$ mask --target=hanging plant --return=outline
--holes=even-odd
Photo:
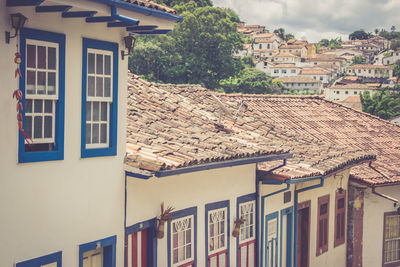
[[[236,238],[239,237],[240,230],[241,224],[242,226],[245,222],[245,220],[242,216],[241,218],[236,220],[235,222],[234,220],[234,229],[232,233],[232,236]]]
[[[164,203],[162,203],[161,206],[161,214],[157,220],[158,220],[157,233],[157,237],[158,239],[162,239],[164,237],[165,227],[165,222],[170,222],[172,218],[172,212],[174,209],[174,208],[170,206],[165,210],[164,209]]]

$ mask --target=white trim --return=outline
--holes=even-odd
[[[251,200],[253,201],[250,201],[242,203],[239,204],[239,218],[250,213],[249,211],[243,211],[242,213],[242,209],[246,208],[247,209],[252,207],[252,216],[253,224],[249,225],[251,224],[247,221],[245,221],[243,225],[240,226],[239,240],[239,244],[245,243],[251,241],[255,239],[255,211],[256,213],[255,206],[255,200]],[[252,229],[253,236],[251,236],[245,239],[242,239],[242,229],[246,227]]]
[[[223,208],[209,210],[207,214],[207,218],[208,236],[207,235],[208,243],[208,254],[209,256],[227,249],[227,206]],[[220,212],[222,211],[224,215],[224,233],[218,232],[214,232],[214,246],[215,244],[215,238],[224,235],[224,246],[213,250],[210,249],[211,240],[210,235],[211,231],[210,230],[210,214],[216,214]],[[215,223],[213,224],[221,222],[221,218],[215,218],[216,222],[212,222]]]
[[[171,231],[170,235],[171,249],[170,254],[171,252],[171,267],[177,267],[192,261],[194,260],[194,215],[191,215],[180,218],[171,221]],[[184,259],[183,261],[179,261],[179,252],[178,255],[178,262],[174,263],[173,264],[174,258],[174,235],[174,224],[188,220],[188,218],[191,223],[191,241],[190,243],[186,243],[186,238],[184,239],[184,244],[181,246],[179,246],[179,237],[178,238],[178,248],[184,247],[189,244],[191,245],[191,257],[189,258]],[[186,233],[184,232],[188,229],[188,224],[180,224],[179,227],[183,229],[178,229],[181,231],[178,231],[178,237],[180,233]],[[187,254],[186,256],[186,250],[184,250],[184,254],[186,258]],[[184,236],[185,238],[186,234]]]

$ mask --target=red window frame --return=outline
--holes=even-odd
[[[229,251],[226,249],[215,253],[208,256],[208,262],[207,266],[210,266],[211,262],[211,259],[215,257],[217,258],[217,267],[228,267],[227,265],[228,263],[227,252]],[[223,255],[221,254],[225,254],[225,265],[223,266],[220,264],[219,258],[220,260],[220,255]]]
[[[346,190],[344,190],[340,193],[341,192],[336,192],[335,205],[335,218],[334,243],[334,247],[336,247],[345,243],[346,229]],[[343,207],[339,207],[339,201],[340,201],[343,200]]]
[[[328,195],[322,196],[318,198],[317,231],[316,256],[318,256],[328,251],[329,237],[329,193]],[[321,216],[321,212],[322,212],[321,208],[325,207],[326,204],[326,211]]]
[[[255,238],[254,240],[248,241],[241,244],[239,244],[238,256],[239,262],[239,267],[252,267],[254,266],[249,266],[249,248],[252,243],[254,247],[254,252],[253,254],[254,258],[253,262],[256,263],[256,255],[255,251],[256,249]],[[241,265],[241,251],[242,247],[246,247],[246,265],[244,266]]]

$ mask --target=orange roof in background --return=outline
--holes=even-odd
[[[320,81],[318,81],[312,78],[308,77],[296,76],[292,76],[294,77],[280,77],[279,80],[283,83],[320,83]]]
[[[382,65],[378,65],[364,64],[356,64],[358,65],[354,65],[347,68],[350,69],[385,69],[389,70],[391,68]]]
[[[300,75],[329,75],[330,73],[329,71],[319,68],[304,68],[300,71]]]
[[[278,42],[274,39],[257,39],[257,36],[255,39],[255,43],[271,43]]]
[[[360,96],[358,95],[352,95],[354,96],[349,96],[343,100],[342,101],[342,102],[351,103],[361,103]]]
[[[298,67],[294,64],[277,64],[271,68],[300,68]]]

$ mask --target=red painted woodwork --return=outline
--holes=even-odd
[[[317,230],[317,234],[316,255],[318,256],[328,251],[329,223],[329,194],[318,198]]]
[[[138,254],[137,233],[133,233],[132,236],[131,246],[132,252],[132,267],[140,267],[137,265],[138,259]]]
[[[217,261],[217,267],[228,267],[227,264],[227,250],[225,250],[209,255],[208,258],[208,266],[210,267],[211,261],[212,258],[216,257]],[[219,259],[220,259],[220,255],[224,255],[223,254],[225,255],[225,265],[220,264]]]
[[[297,267],[309,267],[309,263],[310,229],[310,208],[311,202],[310,200],[298,204],[298,216],[297,247]]]
[[[254,265],[256,261],[255,255],[256,257],[255,252],[256,248],[255,247],[255,240],[250,240],[252,241],[245,242],[241,244],[239,244],[238,254],[239,260],[239,267],[255,267],[249,265],[249,257],[252,255],[249,255],[249,248],[252,243],[254,247],[253,252],[253,256],[252,254],[253,260]],[[241,265],[241,250],[244,246],[246,249],[246,265],[244,266]]]
[[[340,245],[345,243],[345,229],[346,225],[345,221],[346,207],[346,192],[344,189],[342,193],[337,192],[336,194],[335,205],[335,221],[334,242],[334,247],[336,247]]]

